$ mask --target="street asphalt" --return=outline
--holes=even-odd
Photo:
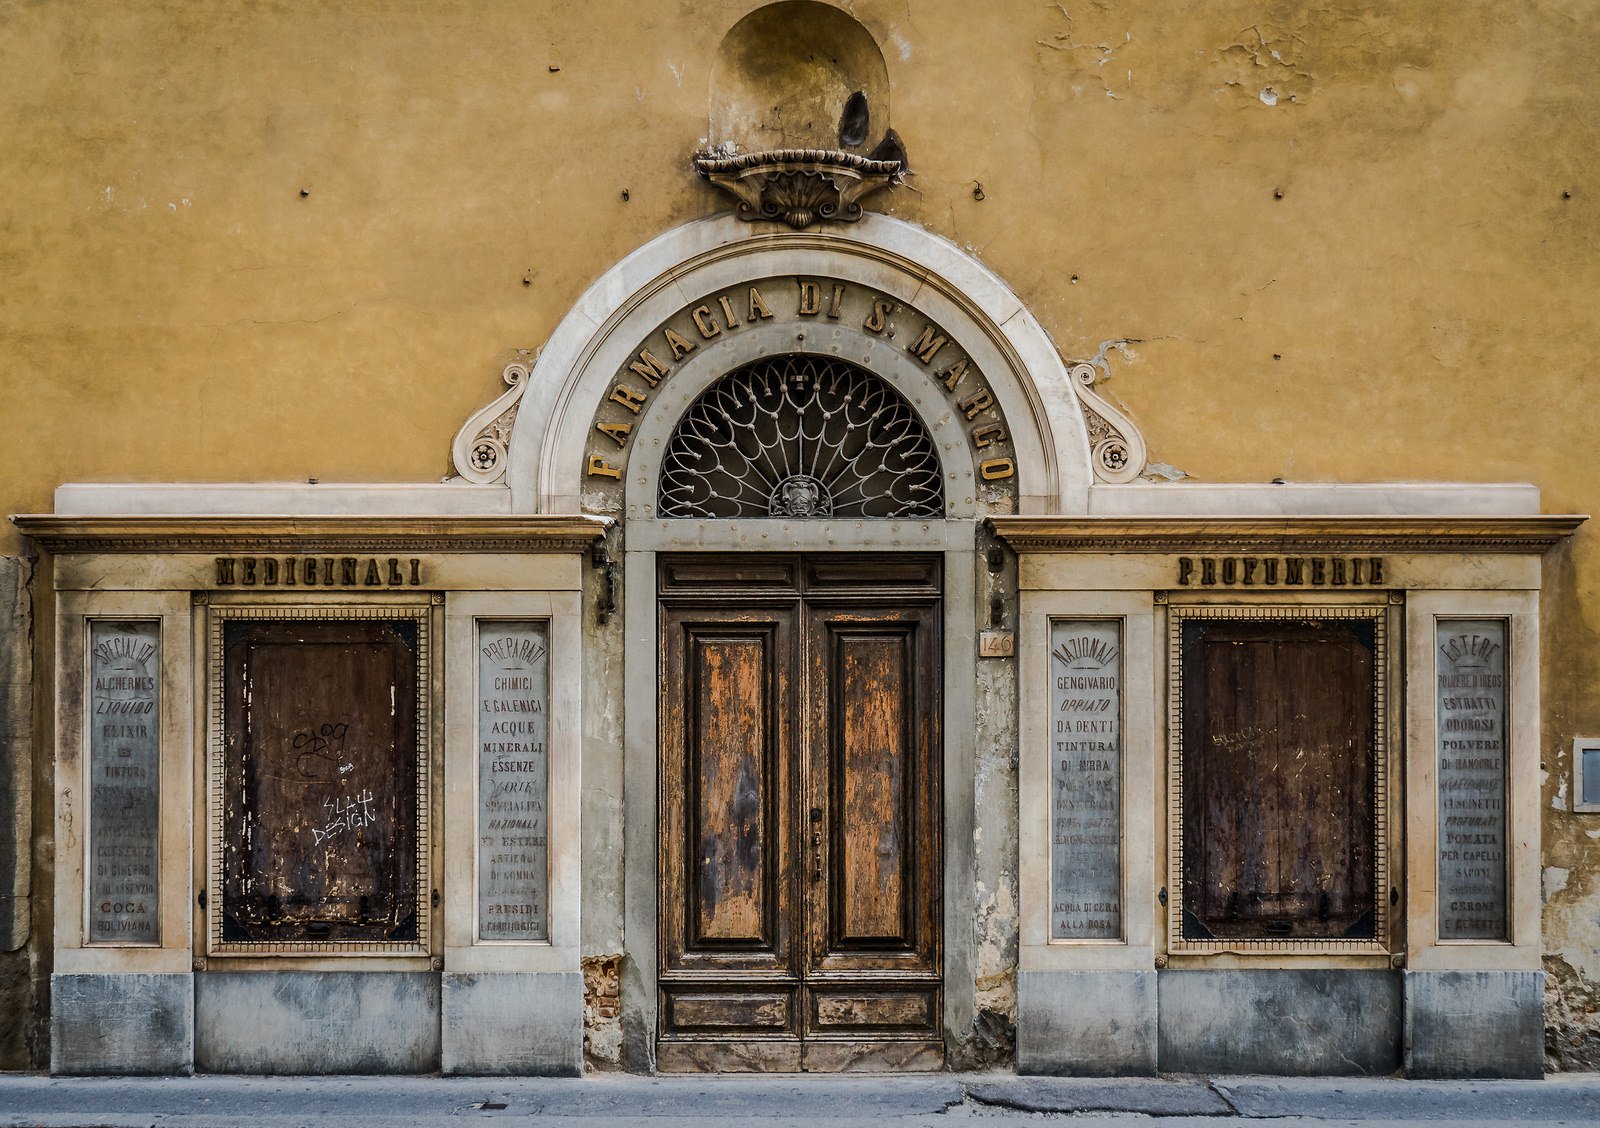
[[[1432,1122],[1456,1125],[1600,1125],[1600,1075],[1558,1075],[1539,1081],[1424,1082],[1395,1079],[1226,1077],[1171,1077],[1156,1079],[1044,1079],[995,1073],[879,1076],[655,1077],[604,1075],[583,1079],[375,1077],[54,1078],[32,1074],[0,1074],[0,1126],[40,1128],[293,1128],[328,1125],[350,1128],[455,1128],[478,1123],[493,1128],[532,1124],[706,1128],[727,1124],[837,1128],[953,1128],[957,1122],[1063,1121],[1076,1125],[1126,1125],[1158,1120],[1163,1128],[1223,1127],[1230,1121],[1271,1120],[1275,1125],[1376,1126]]]

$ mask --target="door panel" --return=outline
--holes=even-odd
[[[771,947],[771,876],[766,857],[766,810],[774,785],[764,702],[772,664],[765,638],[694,639],[690,675],[696,691],[692,714],[697,721],[689,737],[695,809],[695,849],[689,857],[697,945],[728,943]]]
[[[939,579],[936,559],[746,557],[727,561],[701,557],[662,561],[661,795],[662,852],[659,1069],[936,1068],[942,1063],[942,863],[939,773]]]
[[[908,673],[899,638],[847,636],[838,640],[830,696],[839,717],[832,836],[839,844],[833,884],[839,898],[837,945],[903,940],[905,933],[906,858],[903,848],[906,839],[905,762],[907,755],[903,693]]]
[[[792,690],[780,658],[793,648],[793,611],[711,610],[668,611],[663,617],[664,668],[675,672],[662,686],[660,818],[662,827],[661,918],[662,972],[756,973],[793,980],[790,924],[781,908],[791,897],[782,891],[790,845]]]

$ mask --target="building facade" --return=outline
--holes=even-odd
[[[1593,877],[1600,777],[1593,534],[1595,394],[1584,381],[1597,259],[1583,62],[1600,20],[1556,6],[1377,15],[1339,4],[1275,16],[1102,7],[735,3],[660,14],[589,4],[184,10],[155,1],[110,13],[19,9],[0,33],[21,60],[9,130],[33,168],[12,208],[18,276],[9,341],[8,772],[8,1064],[72,1072],[573,1072],[1016,1068],[1035,1073],[1251,1072],[1527,1076],[1600,1062]]]

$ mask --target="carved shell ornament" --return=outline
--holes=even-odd
[[[853,222],[862,216],[860,198],[894,182],[906,169],[902,150],[888,160],[827,149],[784,149],[733,156],[697,155],[695,168],[711,183],[732,195],[736,201],[735,214],[744,221],[781,221],[800,231],[818,220]]]
[[[514,362],[505,367],[501,376],[510,389],[470,417],[457,434],[452,444],[452,462],[458,477],[476,485],[494,484],[503,480],[508,468],[508,443],[520,401],[526,390],[531,373],[531,363]]]
[[[1090,449],[1090,459],[1096,479],[1107,484],[1121,484],[1135,480],[1143,472],[1146,462],[1146,449],[1142,437],[1132,422],[1093,390],[1097,377],[1095,368],[1089,363],[1077,363],[1070,368],[1070,377],[1084,414]]]

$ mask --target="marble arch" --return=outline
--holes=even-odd
[[[644,337],[685,305],[714,290],[765,277],[810,274],[836,278],[873,288],[928,315],[958,339],[984,374],[1011,429],[1018,467],[1019,512],[1036,515],[1086,513],[1094,474],[1077,376],[1061,360],[1047,334],[1018,298],[995,274],[947,241],[910,223],[871,213],[845,231],[760,232],[728,215],[692,222],[661,235],[618,262],[588,289],[550,336],[533,367],[507,446],[513,512],[570,513],[584,509],[585,448],[596,410]]]

